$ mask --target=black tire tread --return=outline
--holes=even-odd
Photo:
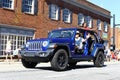
[[[104,65],[104,53],[101,51],[99,51],[95,59],[94,58],[94,63],[95,67],[103,67]],[[99,62],[99,57],[102,56],[102,63]]]
[[[61,49],[57,51],[56,52],[51,61],[51,66],[54,70],[58,71],[62,71],[65,70],[68,64],[68,56],[67,52],[63,49]],[[58,56],[62,53],[64,53],[66,57],[66,65],[64,67],[60,67],[57,63],[57,60]]]
[[[22,65],[26,68],[36,68],[34,67],[38,64],[35,62],[29,62],[24,59],[21,59],[22,63]]]

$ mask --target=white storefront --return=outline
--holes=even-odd
[[[27,42],[28,40],[33,39],[34,34],[35,30],[36,29],[22,27],[18,26],[5,25],[1,24],[0,25],[0,56],[4,56],[5,54],[6,45],[8,40],[12,41],[11,51],[12,50],[13,51],[17,49],[18,48],[19,48]]]

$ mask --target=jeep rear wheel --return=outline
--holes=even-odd
[[[61,49],[57,51],[54,56],[52,60],[51,61],[51,65],[53,69],[57,71],[61,71],[66,69],[68,64],[68,57],[67,52],[63,49]]]
[[[24,67],[29,68],[36,68],[34,67],[38,64],[35,62],[29,62],[24,59],[21,60]]]
[[[94,60],[94,64],[96,67],[100,67],[104,66],[104,53],[101,51],[99,51],[95,59]]]

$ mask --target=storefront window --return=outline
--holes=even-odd
[[[1,50],[0,48],[0,55],[5,55],[6,45],[8,40],[11,40],[12,42],[12,46],[11,47],[12,51],[17,50],[15,49],[19,48],[26,43],[26,41],[30,40],[34,37],[30,36],[19,35],[9,34],[0,34],[0,44],[1,42],[0,46]]]

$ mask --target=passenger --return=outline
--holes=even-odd
[[[85,21],[82,25],[83,29],[87,30],[91,29],[90,28],[89,29],[86,22]]]
[[[83,23],[81,28],[85,30],[87,30],[96,31],[97,29],[97,27],[93,28],[92,29],[88,27],[86,22]]]
[[[84,44],[82,43],[86,43],[87,40],[90,36],[90,34],[87,35],[85,39],[83,38],[82,33],[80,34],[78,30],[76,33],[75,39],[76,51],[78,52],[79,50],[79,53],[83,53],[84,49]],[[87,47],[88,47],[88,46],[87,45]]]
[[[81,36],[83,35],[79,33],[79,31],[76,32],[75,40],[75,44],[77,49],[82,49],[83,47],[83,42],[85,42],[85,39]]]
[[[87,55],[89,51],[89,44],[88,40],[91,36],[91,34],[89,32],[85,31],[84,36],[85,40],[86,38],[86,43],[84,47],[84,55]]]

